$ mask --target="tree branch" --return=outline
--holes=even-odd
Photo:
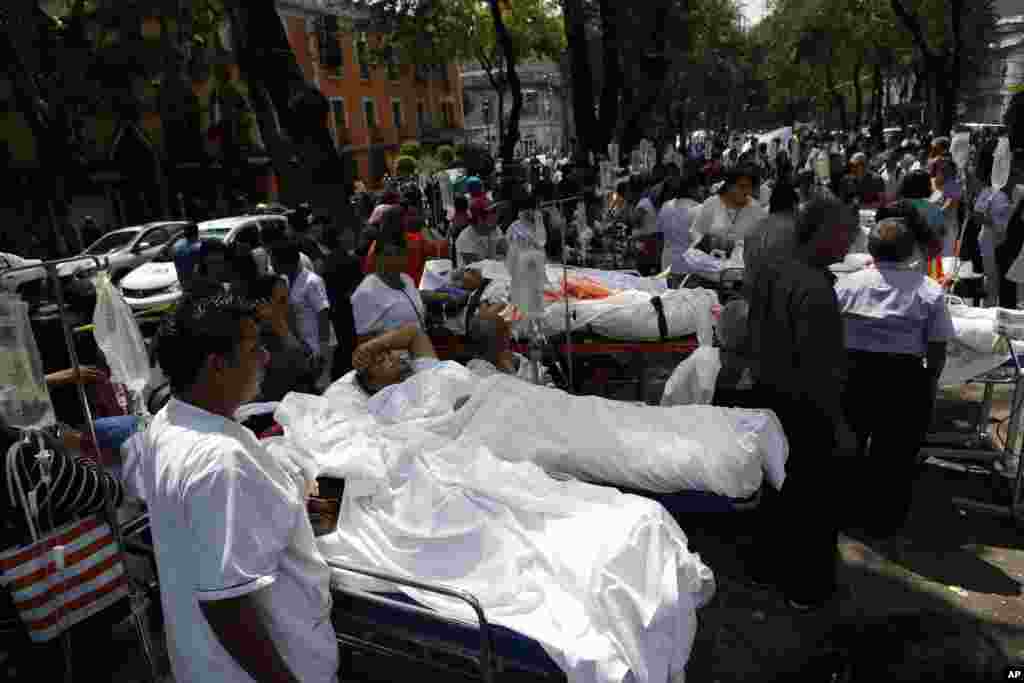
[[[894,12],[901,20],[911,35],[914,41],[927,59],[933,59],[934,55],[927,42],[922,25],[918,17],[910,12],[904,5],[902,0],[890,0],[891,5]]]

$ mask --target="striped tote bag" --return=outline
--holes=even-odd
[[[129,595],[130,587],[121,552],[109,524],[96,514],[69,522],[49,532],[40,532],[30,501],[34,501],[33,491],[26,494],[18,476],[10,477],[19,444],[15,444],[7,454],[8,484],[13,482],[33,540],[29,543],[0,552],[0,584],[8,588],[20,618],[33,642],[44,642],[52,640],[74,625],[103,610]]]

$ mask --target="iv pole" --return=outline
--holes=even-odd
[[[569,393],[575,393],[574,375],[573,346],[571,335],[571,317],[568,298],[567,294],[564,294],[565,310],[566,353],[568,369]],[[559,206],[566,203],[584,201],[584,194],[576,194],[568,197],[539,204],[538,209],[542,211],[553,206]],[[563,229],[561,239],[563,274],[563,289],[567,284],[567,242],[566,237],[567,229]],[[568,227],[568,221],[565,226]]]
[[[71,363],[74,370],[78,396],[83,409],[94,447],[98,450],[98,440],[91,408],[86,394],[75,342],[70,325],[65,314],[65,304],[63,287],[57,272],[57,267],[64,263],[83,260],[82,255],[4,270],[5,275],[40,268],[44,269],[54,289],[65,342]],[[138,611],[133,607],[130,612],[150,670],[151,680],[155,682],[159,679],[147,627],[142,621]],[[124,546],[123,534],[109,489],[104,488],[104,511],[119,551],[123,550]],[[95,263],[97,271],[109,269],[109,257],[102,264],[99,256],[89,256]]]

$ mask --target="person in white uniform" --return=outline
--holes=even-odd
[[[496,259],[503,250],[503,244],[504,236],[497,224],[499,205],[491,204],[481,219],[472,223],[460,232],[455,244],[459,267],[465,267],[472,263],[487,259]]]
[[[327,360],[331,357],[329,353],[330,347],[336,343],[330,319],[330,305],[324,280],[314,272],[301,266],[299,257],[300,253],[297,243],[293,241],[273,246],[272,251],[278,270],[289,282],[289,301],[292,314],[295,319],[294,328],[310,356],[315,374],[321,373]]]
[[[973,209],[976,222],[981,226],[978,237],[978,242],[985,274],[986,306],[997,306],[1003,276],[996,257],[996,252],[1006,239],[1011,209],[1008,195],[1003,188],[995,189],[988,185],[979,194],[975,202]]]
[[[670,286],[676,286],[687,271],[684,256],[690,245],[690,226],[700,206],[695,199],[700,189],[699,178],[694,174],[688,174],[683,177],[674,177],[666,180],[666,192],[671,198],[663,204],[657,218],[657,231],[663,234],[664,240],[662,255],[662,270],[670,269],[671,273],[669,278]]]
[[[410,323],[425,328],[425,307],[419,292],[411,277],[404,272],[408,259],[404,233],[399,229],[380,234],[377,241],[376,272],[367,275],[351,296],[356,335],[360,338],[376,335]]]
[[[691,245],[700,246],[710,253],[720,250],[727,258],[757,223],[767,215],[767,211],[752,199],[753,189],[757,174],[754,169],[742,165],[729,170],[725,175],[725,182],[717,194],[707,199],[701,206],[690,232]]]
[[[228,293],[205,299],[186,299],[164,322],[157,336],[157,355],[174,394],[141,437],[137,476],[139,492],[149,507],[172,672],[177,683],[251,683],[258,681],[337,683],[339,661],[338,647],[331,619],[330,570],[318,551],[306,509],[308,482],[270,454],[252,432],[232,419],[239,406],[257,395],[267,358],[252,305]]]

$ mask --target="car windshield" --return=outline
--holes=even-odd
[[[231,231],[231,228],[211,228],[200,231],[200,238],[204,240],[209,239],[224,241]]]
[[[179,239],[183,238],[183,233],[177,233],[168,240],[165,247],[160,250],[156,257],[152,258],[152,262],[165,263],[174,262],[174,256],[175,246]]]
[[[103,255],[128,246],[138,234],[138,231],[118,231],[105,235],[88,247],[84,253],[90,255]]]

